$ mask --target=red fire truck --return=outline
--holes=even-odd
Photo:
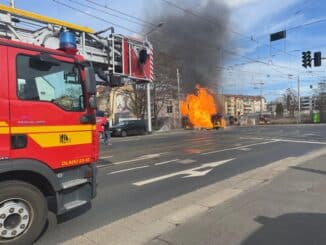
[[[0,177],[0,244],[4,242],[12,243],[29,244],[39,235],[46,221],[48,209],[52,207],[58,215],[89,202],[95,195],[95,175],[96,169],[94,163],[98,158],[98,138],[96,132],[95,110],[96,106],[95,95],[96,87],[94,74],[91,67],[87,66],[81,56],[70,54],[66,51],[49,49],[0,38]],[[54,207],[49,206],[50,200],[54,200]]]
[[[95,70],[98,77],[110,85],[120,86],[127,82],[152,82],[152,48],[148,43],[113,34],[108,37],[103,37],[89,28],[76,25],[26,11],[13,8],[0,4],[0,205],[0,244],[31,244],[40,234],[45,224],[49,210],[59,215],[87,203],[96,196],[96,170],[95,163],[99,156],[98,133],[96,129],[96,91]],[[26,29],[19,23],[35,25],[35,29]]]
[[[54,200],[53,211],[60,214],[84,204],[92,199],[95,195],[95,167],[94,163],[98,158],[98,139],[95,128],[95,113],[96,103],[94,95],[96,87],[94,74],[91,67],[87,66],[81,56],[73,55],[61,50],[55,50],[4,39],[0,39],[0,169],[0,242],[19,242],[23,244],[31,243],[38,236],[46,221],[50,198]]]
[[[60,49],[51,49],[36,45],[10,40],[6,37],[0,38],[0,206],[0,244],[31,244],[39,235],[44,227],[47,218],[48,210],[61,214],[87,203],[96,196],[96,170],[95,163],[98,158],[98,141],[95,112],[96,106],[96,82],[93,68],[77,53],[73,32],[62,31],[60,35]]]

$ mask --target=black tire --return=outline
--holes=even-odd
[[[8,202],[13,203],[16,201],[25,204],[26,210],[30,211],[29,212],[29,221],[24,230],[21,234],[17,234],[17,236],[10,238],[4,238],[0,233],[0,244],[21,245],[27,245],[32,244],[38,237],[42,231],[45,225],[47,217],[48,211],[46,200],[44,196],[39,189],[32,185],[21,181],[4,181],[0,183],[0,209],[2,212],[5,208],[4,207]],[[1,211],[0,214],[1,217]]]
[[[124,130],[122,131],[121,132],[121,137],[126,137],[127,136],[127,132]]]

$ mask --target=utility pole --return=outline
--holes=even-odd
[[[263,96],[262,98],[263,94],[263,86],[264,84],[261,80],[260,85],[260,116],[262,116],[263,112]]]
[[[177,90],[178,96],[177,94],[178,100],[178,124],[182,125],[181,124],[181,118],[180,103],[180,75],[178,67],[176,71],[177,73]]]
[[[13,8],[15,8],[15,0],[10,0],[10,6]]]
[[[297,84],[298,88],[297,88],[298,104],[298,117],[297,122],[300,123],[301,121],[301,105],[300,90],[300,78],[298,75],[297,80]]]
[[[151,108],[151,101],[150,88],[151,84],[149,83],[148,82],[146,86],[147,92],[147,109],[148,129],[148,133],[152,133],[152,125]],[[148,36],[159,28],[163,26],[164,23],[162,22],[157,25],[158,26],[153,27],[150,31],[144,34],[146,42],[147,40],[148,42]]]
[[[152,128],[151,111],[151,103],[150,86],[151,84],[148,82],[146,86],[147,88],[147,111],[148,127],[148,133],[151,133],[152,132]]]
[[[261,81],[258,83],[252,83],[255,85],[261,85],[259,86],[260,94],[260,116],[262,116],[263,112],[263,87],[264,83],[265,82]],[[256,89],[258,89],[258,87],[253,87]]]

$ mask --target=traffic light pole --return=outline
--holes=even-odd
[[[180,75],[178,67],[176,71],[177,73],[177,85],[178,101],[178,125],[179,123],[178,127],[180,124],[180,128],[182,126],[181,117],[180,102]]]
[[[297,91],[298,95],[297,93],[298,99],[298,114],[297,123],[301,123],[301,105],[300,90],[300,78],[298,75],[297,82],[297,87],[298,85]]]
[[[151,111],[151,101],[150,88],[151,84],[149,83],[146,84],[147,94],[147,112],[148,128],[148,133],[152,133],[152,122],[151,118],[152,120]]]

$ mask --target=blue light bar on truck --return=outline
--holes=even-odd
[[[74,33],[69,31],[64,31],[62,32],[61,32],[59,37],[60,41],[60,50],[62,50],[66,52],[67,53],[72,54],[76,54],[78,50],[77,49],[76,38]]]

